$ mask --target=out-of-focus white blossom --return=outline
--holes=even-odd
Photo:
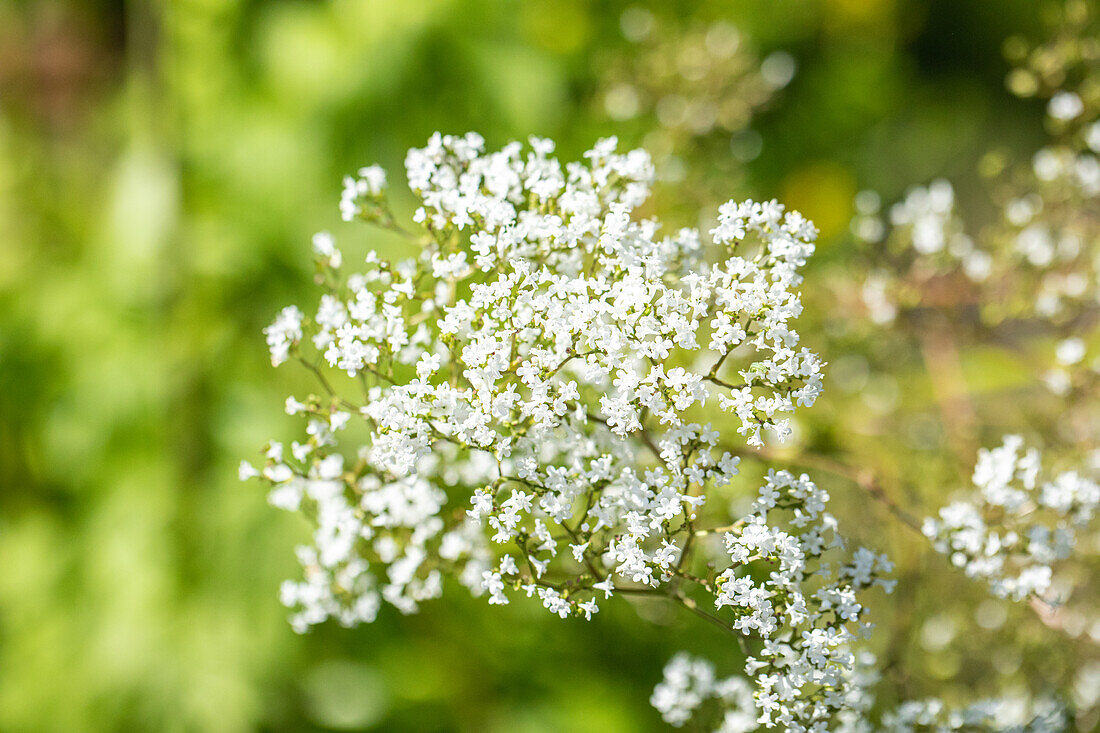
[[[1047,110],[1049,115],[1053,118],[1060,121],[1067,121],[1072,120],[1081,115],[1084,110],[1084,106],[1082,100],[1076,93],[1069,91],[1060,91],[1050,99]]]
[[[698,709],[710,700],[717,700],[721,708],[721,726],[716,730],[725,733],[745,733],[756,730],[758,726],[751,689],[743,678],[736,676],[720,679],[716,677],[713,665],[705,660],[680,652],[668,662],[663,671],[663,679],[654,689],[650,702],[661,714],[665,721],[676,727],[680,727],[687,723]]]
[[[1008,435],[999,448],[980,451],[973,475],[974,493],[969,498],[957,501],[940,510],[939,518],[926,518],[923,529],[936,548],[970,576],[988,581],[994,595],[1017,600],[1033,595],[1042,597],[1051,586],[1054,561],[1066,558],[1074,547],[1079,531],[1090,524],[1100,503],[1100,486],[1094,480],[1070,470],[1049,478],[1042,471],[1040,452],[1034,449],[1024,450],[1023,438]]]

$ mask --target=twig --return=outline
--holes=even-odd
[[[859,469],[832,458],[816,454],[802,453],[786,458],[766,449],[751,450],[733,448],[730,452],[743,457],[753,457],[770,462],[785,463],[803,468],[822,471],[845,478],[854,483],[877,501],[884,505],[898,520],[911,529],[922,534],[920,521],[913,515],[901,506],[885,492],[875,475],[869,470]]]

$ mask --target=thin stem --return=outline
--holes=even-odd
[[[827,456],[809,453],[803,453],[787,458],[778,455],[774,452],[766,449],[752,450],[735,448],[730,452],[745,457],[752,457],[771,462],[786,463],[803,468],[822,471],[845,478],[854,483],[877,501],[884,505],[898,520],[911,529],[922,534],[920,521],[912,514],[902,507],[884,491],[880,482],[870,470],[857,468]]]
[[[959,352],[946,319],[937,319],[929,328],[919,328],[921,352],[932,386],[933,394],[962,475],[967,474],[972,456],[978,451],[974,441],[974,426],[977,420],[968,390]]]
[[[696,530],[693,534],[697,537],[703,537],[711,534],[724,533],[733,531],[742,528],[746,523],[745,518],[731,524],[717,527]]]
[[[330,397],[336,394],[333,388],[324,375],[316,365],[309,362],[305,359],[301,357],[298,357],[298,361],[303,364],[306,368],[314,374],[319,381],[326,392]]]
[[[640,439],[659,460],[661,454],[659,448],[646,430],[643,428],[638,431]],[[608,425],[606,420],[588,411],[585,416],[590,420],[606,426]]]
[[[743,383],[741,384],[732,384],[711,375],[708,375],[703,378],[717,385],[732,390],[730,391],[740,390],[751,386]]]
[[[677,575],[686,580],[699,584],[709,592],[714,593],[714,590],[708,581],[702,578],[681,570],[678,568],[672,571]]]
[[[697,616],[716,626],[726,632],[735,637],[742,652],[748,655],[749,651],[746,644],[744,636],[730,625],[721,619],[700,608],[693,599],[679,592],[677,592],[669,597],[678,602],[681,606]]]

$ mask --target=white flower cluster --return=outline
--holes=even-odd
[[[923,529],[938,551],[949,556],[953,564],[964,569],[968,576],[985,580],[997,596],[1018,600],[1032,595],[1041,596],[1050,588],[1053,562],[1068,557],[1075,544],[1078,532],[1092,520],[1100,503],[1100,485],[1072,470],[1048,479],[1043,477],[1040,453],[1034,449],[1023,450],[1023,438],[1008,435],[999,448],[980,451],[972,480],[977,490],[969,499],[954,502],[940,510],[938,519],[926,518]]]
[[[943,251],[950,241],[961,235],[950,230],[957,226],[954,214],[954,193],[951,184],[943,179],[936,179],[928,188],[914,187],[909,190],[904,200],[892,206],[890,212],[890,221],[895,227],[908,227],[914,249],[921,254],[930,254]]]
[[[1035,696],[1024,690],[1015,690],[995,698],[980,699],[963,706],[953,706],[938,698],[902,701],[876,715],[873,711],[879,704],[875,689],[883,676],[877,669],[878,661],[872,653],[862,649],[850,674],[845,708],[837,717],[838,723],[833,730],[837,733],[909,733],[963,731],[975,733],[1062,733],[1069,725],[1068,710],[1064,704],[1047,696]]]
[[[315,546],[300,551],[306,581],[286,584],[283,595],[300,630],[332,616],[347,624],[371,620],[383,600],[407,613],[442,591],[442,577],[452,574],[499,605],[515,590],[538,598],[554,614],[591,616],[620,584],[653,590],[677,576],[705,491],[728,484],[740,460],[718,446],[720,433],[689,418],[709,401],[733,414],[749,444],[761,446],[768,431],[781,438],[789,431],[784,415],[815,400],[821,389],[821,361],[800,345],[792,324],[802,309],[796,288],[816,233],[811,223],[776,203],[727,203],[706,247],[695,229],[662,236],[658,221],[633,219],[632,212],[647,199],[653,167],[644,151],[617,153],[614,139],[599,142],[582,163],[559,164],[550,141],[535,139],[486,154],[481,137],[435,135],[426,148],[410,150],[406,162],[409,184],[421,203],[413,218],[427,230],[416,256],[393,264],[370,252],[360,272],[343,274],[345,259],[328,233],[313,238],[326,290],[312,315],[288,306],[265,332],[275,366],[294,359],[316,373],[326,394],[287,402],[287,412],[307,418],[307,439],[288,448],[272,443],[260,474],[273,485],[272,503],[316,521]],[[343,216],[395,228],[386,198],[384,173],[373,166],[344,181]],[[258,473],[245,464],[242,477]]]
[[[352,221],[357,217],[365,215],[370,216],[370,211],[369,207],[372,203],[376,205],[381,202],[386,188],[387,181],[385,170],[376,165],[361,168],[358,172],[358,177],[345,176],[343,183],[343,189],[339,208],[343,221]],[[339,267],[339,263],[335,263],[334,267]]]
[[[877,725],[869,713],[877,701],[872,687],[881,677],[872,669],[876,663],[875,656],[864,651],[850,673],[844,709],[839,713],[834,724],[813,729],[841,733],[905,733],[965,731],[980,731],[988,733],[1063,733],[1069,723],[1066,707],[1050,699],[1015,695],[979,700],[962,707],[952,707],[939,698],[906,701],[883,713]],[[752,709],[751,696],[743,679],[737,677],[717,678],[713,665],[703,659],[680,653],[673,657],[664,669],[663,679],[654,689],[650,702],[672,726],[681,727],[692,720],[698,730],[710,729],[717,733],[747,733],[760,729]]]
[[[1057,341],[1054,348],[1054,362],[1050,368],[1042,374],[1042,380],[1049,390],[1057,396],[1065,397],[1075,390],[1087,395],[1092,387],[1092,394],[1100,394],[1100,349],[1091,347],[1082,337],[1074,336]]]
[[[710,700],[717,700],[721,717],[717,733],[747,733],[758,728],[751,689],[744,679],[736,676],[720,679],[716,677],[713,665],[708,661],[690,656],[686,653],[678,653],[665,665],[662,682],[657,684],[650,699],[651,705],[660,712],[664,720],[675,727],[681,727],[698,714],[699,709]]]
[[[598,610],[598,601],[611,596],[618,585],[654,589],[672,579],[682,564],[682,553],[696,512],[704,500],[697,487],[726,485],[736,473],[739,460],[725,451],[716,461],[712,451],[719,434],[694,423],[667,431],[655,447],[660,465],[641,472],[631,465],[632,453],[610,428],[576,439],[571,450],[552,453],[552,465],[518,467],[519,477],[506,476],[475,492],[469,517],[486,523],[494,543],[517,547],[529,573],[523,573],[512,554],[505,554],[484,580],[492,603],[509,603],[507,591],[517,586],[528,595],[537,595],[548,609],[562,616],[580,612],[587,618]],[[565,585],[549,582],[550,576],[575,575],[581,573]]]
[[[440,596],[442,589],[442,573],[453,570],[455,562],[462,557],[469,572],[485,554],[479,543],[480,535],[461,523],[444,532],[444,522],[440,515],[447,494],[420,477],[410,476],[390,481],[362,469],[362,461],[349,468],[340,453],[330,452],[336,445],[336,433],[344,428],[351,416],[343,410],[323,411],[315,398],[307,406],[291,398],[287,402],[287,413],[309,415],[308,440],[293,443],[288,457],[281,442],[269,443],[266,465],[259,474],[274,487],[268,497],[273,506],[289,511],[303,511],[315,521],[314,544],[296,550],[305,575],[302,581],[284,581],[279,594],[284,605],[296,610],[289,621],[299,633],[332,617],[347,627],[374,620],[383,599],[405,613],[416,612],[419,602]],[[258,471],[246,462],[241,464],[241,479],[256,477]],[[373,561],[387,570],[381,582],[371,566]]]
[[[845,707],[845,696],[854,659],[850,643],[871,629],[862,620],[866,610],[856,594],[874,584],[892,592],[895,581],[882,579],[894,568],[886,557],[860,547],[849,556],[844,555],[845,542],[838,533],[835,519],[824,510],[829,496],[804,475],[797,477],[784,471],[769,473],[749,516],[743,518],[735,529],[725,534],[725,546],[733,565],[717,577],[715,607],[734,611],[734,628],[758,638],[762,646],[747,659],[746,671],[756,677],[754,696],[759,710],[758,722],[769,728],[777,724],[790,731],[823,730],[832,717]]]
[[[710,665],[678,655],[666,668],[665,679],[655,690],[652,701],[667,721],[680,726],[710,696],[727,700],[722,731],[745,731],[778,726],[787,731],[827,731],[842,711],[851,707],[855,661],[851,644],[871,627],[861,620],[866,612],[856,593],[875,584],[891,592],[895,581],[882,578],[893,569],[887,558],[860,547],[848,557],[834,518],[824,511],[829,495],[804,476],[771,471],[749,514],[733,525],[723,536],[728,567],[706,586],[722,619],[732,610],[733,628],[757,644],[747,655],[745,671],[755,682],[749,698],[756,704],[754,711],[739,688],[731,692],[715,679]]]

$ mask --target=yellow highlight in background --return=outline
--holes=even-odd
[[[793,172],[783,182],[781,199],[789,209],[796,209],[814,222],[820,230],[820,240],[823,244],[846,230],[852,214],[852,201],[857,189],[851,173],[837,162],[821,161],[812,163]]]

